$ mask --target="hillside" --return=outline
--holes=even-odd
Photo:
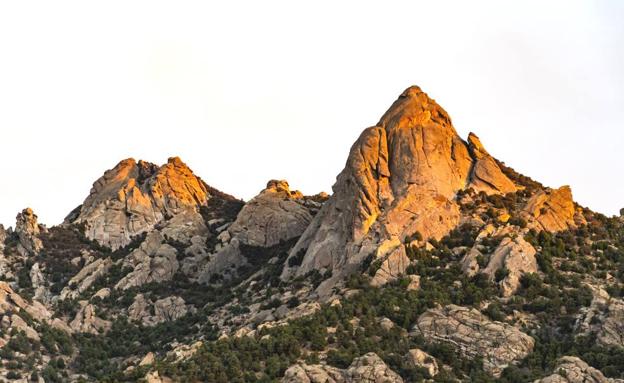
[[[474,132],[464,140],[457,133],[447,112],[416,85],[405,90],[375,125],[364,130],[351,148],[344,168],[337,177],[331,194],[304,195],[282,180],[270,180],[254,199],[244,202],[207,184],[176,156],[162,166],[127,158],[98,178],[83,202],[58,226],[47,228],[28,207],[17,215],[15,228],[0,228],[0,380],[22,382],[283,382],[287,383],[376,382],[624,382],[624,221],[619,217],[605,217],[575,203],[569,186],[551,188],[520,174],[490,155]]]

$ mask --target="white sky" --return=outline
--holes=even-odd
[[[522,172],[550,186],[571,185],[576,201],[601,212],[614,215],[624,204],[624,35],[624,1],[435,1],[379,2],[383,7],[360,1],[248,1],[207,2],[175,1],[0,1],[0,222],[13,226],[16,213],[27,205],[34,208],[42,223],[55,224],[85,199],[94,180],[124,157],[133,157],[160,163],[177,154],[208,184],[247,200],[257,193],[272,178],[286,178],[293,187],[310,194],[329,189],[345,162],[349,148],[363,129],[374,124],[406,86],[417,83],[447,110],[462,138],[474,130],[490,153]]]

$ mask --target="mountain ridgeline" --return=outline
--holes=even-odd
[[[624,219],[607,217],[575,204],[569,186],[552,189],[518,173],[490,155],[475,133],[462,140],[445,110],[414,85],[403,92],[377,124],[364,130],[351,148],[345,166],[336,179],[332,194],[302,195],[283,180],[271,180],[258,195],[246,203],[207,184],[176,156],[162,166],[127,158],[96,180],[84,202],[70,213],[62,224],[49,228],[39,223],[36,214],[28,207],[18,214],[14,228],[0,228],[0,381],[33,382],[283,382],[287,383],[508,382],[624,382]]]

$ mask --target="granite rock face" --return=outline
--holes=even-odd
[[[490,320],[477,310],[453,305],[449,305],[442,308],[430,309],[419,317],[413,330],[414,334],[422,335],[426,341],[447,343],[457,348],[462,355],[469,358],[482,357],[485,371],[498,377],[506,367],[523,359],[532,352],[535,342],[533,338],[510,325],[500,322]]]
[[[539,190],[528,202],[525,211],[529,218],[529,222],[535,222],[536,228],[551,232],[555,232],[570,229],[576,227],[575,216],[575,206],[572,197],[572,193],[569,186],[563,186],[558,189]]]
[[[306,206],[303,194],[298,191],[291,191],[288,182],[284,180],[272,180],[267,183],[267,187],[258,195],[244,205],[237,218],[228,229],[230,236],[238,238],[240,242],[253,246],[269,247],[301,235],[307,227],[312,219],[312,215]]]
[[[113,264],[111,258],[100,258],[93,261],[84,266],[81,271],[71,278],[66,287],[64,287],[60,294],[60,299],[75,299],[83,292],[93,285],[99,278],[105,275]]]
[[[7,232],[2,224],[0,224],[0,255],[1,255],[4,249],[5,245],[5,243],[4,243],[7,237]]]
[[[419,349],[411,349],[405,356],[406,362],[413,367],[417,367],[425,369],[428,373],[430,377],[433,377],[439,373],[439,367],[436,359],[430,355],[423,351]]]
[[[129,159],[124,160],[108,171],[93,184],[90,194],[79,209],[66,218],[66,222],[84,224],[86,236],[114,249],[128,245],[133,236],[151,230],[157,223],[186,211],[198,211],[199,207],[206,204],[211,195],[207,186],[177,157],[171,157],[165,165],[159,167],[151,163]]]
[[[606,378],[600,371],[590,366],[578,357],[568,356],[564,356],[558,360],[557,366],[553,369],[555,373],[547,377],[535,381],[534,383],[611,383],[622,382],[622,380]]]
[[[31,208],[27,208],[17,215],[15,231],[17,233],[19,240],[19,251],[24,255],[33,255],[38,253],[43,247],[42,241],[38,237],[42,229],[38,223],[37,217]]]
[[[121,279],[115,286],[115,288],[124,290],[133,287],[137,287],[150,282],[159,282],[171,280],[179,267],[176,249],[167,243],[163,235],[158,231],[152,231],[147,236],[141,245],[126,257],[123,262],[123,266],[133,270]]]
[[[323,196],[306,197],[300,191],[291,191],[287,180],[270,180],[265,188],[255,197],[244,205],[234,221],[218,235],[219,242],[214,253],[210,255],[208,262],[203,266],[199,274],[199,280],[206,283],[212,275],[226,273],[247,263],[243,248],[269,248],[299,237],[307,228],[313,217],[322,206]]]
[[[595,336],[597,344],[606,347],[624,347],[624,301],[618,298],[612,297],[604,289],[594,286],[589,286],[592,291],[593,298],[589,307],[582,308],[575,326],[577,331],[582,334]]]
[[[90,333],[95,335],[106,332],[111,328],[112,324],[110,321],[99,318],[96,314],[96,309],[94,305],[89,303],[86,301],[79,301],[80,308],[73,320],[69,323],[69,327],[75,332]]]
[[[187,305],[182,297],[174,296],[159,299],[154,302],[145,298],[144,294],[137,294],[132,305],[128,309],[128,317],[135,321],[139,321],[146,326],[153,326],[159,323],[176,320],[184,316],[190,312],[195,312],[195,308],[191,305]]]
[[[496,162],[488,153],[483,146],[479,138],[474,133],[470,133],[468,137],[469,150],[474,161],[472,171],[470,178],[470,187],[477,191],[484,191],[490,193],[495,190],[503,194],[514,192],[518,189],[516,185],[504,175]]]
[[[10,287],[8,283],[0,280],[0,316],[11,313],[18,312],[22,310],[28,313],[35,321],[45,322],[51,319],[52,315],[44,305],[37,301],[29,302],[23,298]]]
[[[354,271],[369,254],[373,253],[385,241],[403,240],[417,231],[426,238],[440,239],[459,223],[460,210],[454,198],[457,191],[470,187],[492,194],[516,190],[516,186],[505,176],[474,135],[468,142],[462,140],[456,132],[447,113],[416,86],[407,89],[384,115],[376,126],[366,129],[352,147],[344,170],[338,175],[333,194],[320,211],[291,252],[291,257],[304,250],[305,256],[299,268],[285,268],[281,278],[285,280],[294,275],[303,275],[312,270],[333,269],[334,279],[325,282],[333,285],[343,273]]]
[[[338,369],[327,365],[317,365],[297,364],[287,369],[281,383],[361,383],[365,382],[370,383],[402,383],[403,379],[393,371],[374,353],[369,353],[361,357],[354,359],[353,363],[345,370]]]

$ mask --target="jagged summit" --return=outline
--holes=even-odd
[[[118,248],[128,244],[133,236],[151,229],[156,223],[188,210],[198,211],[199,207],[206,204],[211,195],[210,188],[178,157],[170,157],[165,165],[159,166],[145,161],[129,158],[121,161],[113,168],[107,171],[94,183],[90,193],[80,208],[71,213],[65,221],[69,223],[85,223],[85,233],[88,237],[112,248]]]
[[[505,175],[473,133],[467,143],[457,134],[446,111],[415,85],[405,90],[382,117],[377,125],[364,130],[351,149],[346,165],[333,187],[334,193],[291,252],[291,256],[304,250],[306,254],[296,273],[301,276],[314,269],[353,270],[372,252],[391,254],[410,235],[419,232],[426,238],[441,238],[460,222],[460,210],[454,199],[457,192],[470,188],[490,194],[503,194],[517,190],[518,186]],[[292,275],[293,270],[285,270],[282,276],[286,278]]]

